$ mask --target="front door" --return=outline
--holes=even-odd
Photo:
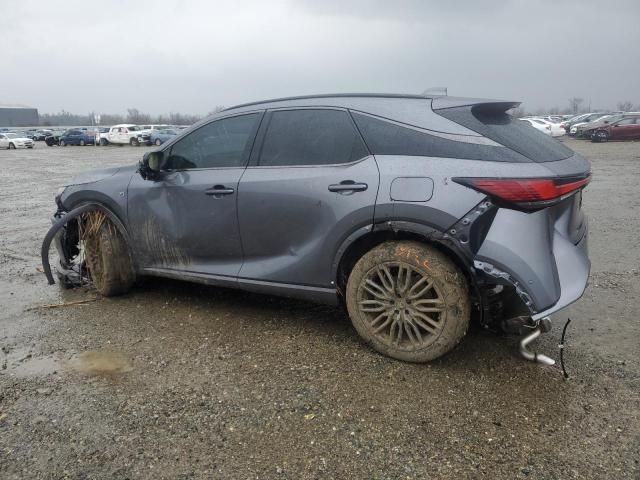
[[[203,126],[164,149],[163,171],[157,181],[144,180],[138,175],[134,176],[128,190],[128,222],[137,260],[142,268],[191,272],[199,274],[236,277],[243,259],[237,220],[237,205],[238,183],[245,168],[261,114],[255,113],[216,120]]]
[[[611,127],[612,137],[614,139],[626,139],[633,138],[636,126],[635,123],[636,119],[633,117],[628,117],[620,120]]]
[[[244,279],[332,288],[332,265],[337,249],[349,234],[373,222],[379,176],[375,159],[370,156],[347,111],[336,109],[294,109],[269,112],[265,117],[261,145],[254,148],[261,153],[254,155],[240,182],[238,201],[239,220],[244,252],[244,263],[238,277]]]

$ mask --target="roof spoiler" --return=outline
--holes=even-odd
[[[502,113],[512,108],[518,107],[521,103],[516,101],[495,100],[487,99],[476,99],[460,97],[437,97],[432,100],[432,109],[435,110],[464,107],[470,107],[475,111],[483,113]]]

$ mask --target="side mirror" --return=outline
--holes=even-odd
[[[163,159],[163,152],[159,151],[154,151],[145,153],[139,165],[139,172],[145,180],[153,180],[157,179],[162,169]]]

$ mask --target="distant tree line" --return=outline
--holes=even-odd
[[[113,125],[122,123],[141,124],[158,124],[181,125],[190,125],[202,119],[203,116],[178,113],[161,114],[156,116],[145,113],[140,111],[136,108],[129,108],[126,115],[119,114],[99,113],[100,118],[99,125]],[[74,114],[63,110],[58,113],[45,113],[39,115],[41,126],[84,126],[95,125],[96,112],[92,112],[86,115]],[[217,113],[225,107],[217,105],[209,114]]]
[[[605,111],[609,109],[592,107],[590,103],[586,104],[583,98],[579,97],[573,97],[568,99],[567,105],[564,107],[539,108],[534,111],[530,111],[523,106],[522,105],[517,108],[511,110],[511,114],[516,117],[522,117],[528,115],[542,115],[546,114],[551,115],[566,115],[570,114],[575,115],[583,113],[602,111]],[[640,111],[640,103],[634,106],[633,102],[628,100],[616,102],[616,110],[627,112],[628,111]]]

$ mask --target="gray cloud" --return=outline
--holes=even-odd
[[[93,2],[68,0],[43,2],[31,1],[12,2],[2,8],[0,102],[31,104],[46,113],[65,109],[74,112],[123,112],[130,106],[151,113],[175,111],[204,114],[214,107],[273,97],[324,92],[374,91],[418,93],[430,86],[446,85],[452,95],[519,99],[529,106],[564,106],[570,96],[582,96],[595,107],[609,107],[626,98],[640,104],[640,28],[640,1],[619,1],[608,4],[570,0],[456,2],[335,0],[200,2],[167,0],[126,2],[120,1]]]

